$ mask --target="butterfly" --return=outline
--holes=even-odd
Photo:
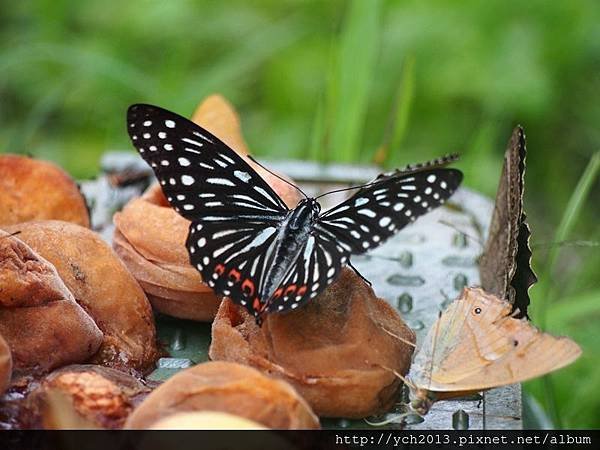
[[[360,254],[380,245],[399,230],[430,210],[444,203],[457,189],[463,176],[459,170],[443,167],[457,158],[451,156],[380,175],[373,181],[359,188],[354,195],[323,213],[317,198],[306,197],[290,210],[266,181],[240,156],[210,132],[181,116],[156,106],[137,104],[128,108],[127,127],[131,141],[145,161],[151,166],[169,203],[178,213],[191,222],[186,243],[191,263],[215,292],[246,308],[260,324],[264,313],[292,311],[315,297],[333,282],[352,254]]]
[[[535,378],[569,365],[581,355],[581,348],[568,337],[555,337],[536,328],[525,318],[517,319],[510,303],[479,288],[465,288],[459,297],[444,310],[429,331],[421,347],[416,354],[408,376],[407,384],[416,392],[411,403],[413,410],[422,415],[427,413],[434,401],[458,396],[520,382]]]
[[[519,316],[526,316],[528,306],[530,302],[528,290],[538,280],[530,265],[532,253],[529,245],[530,231],[523,208],[524,178],[525,173],[526,143],[524,130],[519,126],[514,129],[506,151],[488,238],[479,261],[481,285],[486,290],[512,303]]]

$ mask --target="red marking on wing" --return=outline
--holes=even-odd
[[[223,275],[223,274],[225,271],[225,266],[222,264],[217,264],[215,267],[214,272],[218,274],[219,275]]]
[[[241,276],[240,272],[235,269],[231,269],[229,272],[229,277],[235,280],[235,282],[239,282],[241,278]]]
[[[279,288],[274,292],[273,297],[274,298],[278,298],[282,295],[283,289],[281,288]]]
[[[255,291],[255,286],[252,280],[248,279],[245,279],[241,285],[241,289],[244,291],[248,290],[247,295],[250,296],[254,295]]]
[[[292,294],[296,290],[297,286],[294,284],[289,286],[285,289],[285,296],[288,296]]]
[[[253,308],[254,310],[259,312],[263,310],[261,309],[264,309],[264,305],[261,305],[261,303],[258,297],[255,297],[253,303]]]
[[[308,286],[304,285],[300,287],[297,292],[297,295],[300,296],[304,295],[307,289],[307,287]]]

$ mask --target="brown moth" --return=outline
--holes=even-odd
[[[525,134],[522,127],[517,126],[513,132],[506,151],[488,236],[479,264],[481,285],[484,290],[510,302],[519,317],[527,316],[527,309],[530,302],[528,290],[538,280],[530,265],[531,251],[529,244],[530,231],[523,208],[523,202],[526,148]]]
[[[541,376],[571,364],[581,355],[581,348],[568,337],[555,337],[536,328],[525,318],[515,319],[511,304],[478,288],[464,288],[459,298],[444,310],[429,331],[422,346],[416,354],[408,376],[407,384],[411,386],[414,392],[411,404],[413,410],[422,415],[427,413],[434,401],[446,398],[457,397],[484,390],[520,382]]]

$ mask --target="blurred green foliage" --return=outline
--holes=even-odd
[[[466,185],[494,196],[502,162],[502,155],[512,127],[520,122],[527,132],[529,148],[526,206],[533,230],[534,266],[544,278],[532,291],[534,320],[540,318],[551,331],[572,335],[584,347],[584,356],[575,364],[546,380],[525,385],[547,410],[555,424],[572,427],[600,427],[600,366],[598,362],[600,342],[599,210],[597,172],[591,159],[600,147],[600,5],[597,0],[554,1],[536,0],[440,1],[227,1],[175,1],[171,2],[96,0],[81,2],[65,0],[18,2],[0,1],[0,151],[28,153],[59,162],[78,178],[96,174],[100,155],[108,149],[129,149],[124,124],[125,109],[133,102],[150,102],[188,115],[205,95],[220,91],[240,109],[245,135],[257,156],[400,165],[425,160],[448,152],[459,151]]]

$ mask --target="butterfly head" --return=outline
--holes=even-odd
[[[313,216],[317,216],[320,212],[321,210],[321,206],[319,202],[314,198],[309,197],[302,200],[298,203],[298,207],[302,206],[312,213]]]
[[[291,213],[289,225],[291,229],[299,229],[303,227],[308,223],[314,222],[319,215],[321,208],[320,204],[314,198],[307,198],[300,201],[295,209]]]
[[[422,416],[427,414],[435,401],[433,393],[424,389],[417,389],[415,393],[414,397],[410,404],[413,411]]]

